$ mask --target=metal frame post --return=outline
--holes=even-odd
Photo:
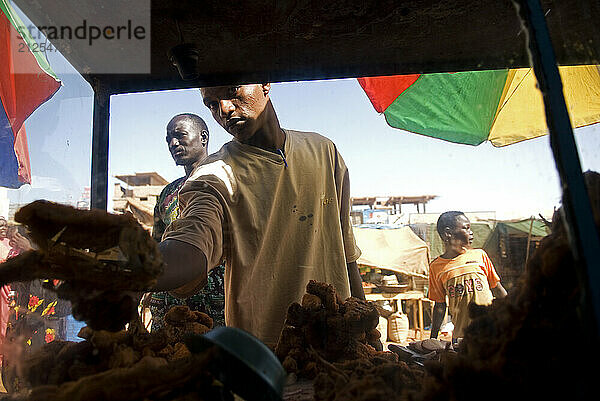
[[[109,139],[110,101],[110,94],[98,84],[94,88],[93,129],[92,138],[91,183],[91,208],[107,210],[108,182],[108,161]]]
[[[583,295],[583,321],[589,330],[600,333],[600,260],[597,256],[600,247],[600,243],[583,175],[571,124],[563,93],[563,88],[543,10],[538,0],[516,0],[517,7],[528,36],[528,44],[532,65],[544,100],[547,124],[549,129],[550,143],[563,190],[562,203],[563,216],[572,251],[577,262],[577,268]],[[595,318],[595,323],[588,321]]]

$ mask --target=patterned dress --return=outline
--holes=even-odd
[[[193,310],[197,310],[208,314],[213,320],[215,326],[225,326],[224,308],[225,304],[224,285],[224,263],[214,268],[209,272],[207,285],[196,294],[186,299],[179,299],[174,297],[167,292],[156,292],[151,294],[149,306],[152,316],[152,325],[151,330],[156,330],[163,326],[165,313],[174,305],[187,305]],[[184,183],[186,177],[181,177],[166,186],[159,196],[154,211],[154,218],[153,237],[156,241],[160,241],[167,226],[179,216],[179,212],[177,195],[179,190]]]

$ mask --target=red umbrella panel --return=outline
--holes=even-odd
[[[30,50],[37,49],[37,45],[30,36],[28,31],[7,0],[0,0],[0,156],[0,187],[17,188],[26,183],[31,183],[31,175],[26,136],[23,124],[27,117],[38,107],[53,96],[61,84],[49,65],[42,52]]]

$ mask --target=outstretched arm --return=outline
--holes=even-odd
[[[430,338],[437,338],[442,322],[446,313],[446,307],[447,307],[446,303],[435,302],[432,319],[432,326],[431,331]]]
[[[350,284],[351,296],[364,300],[365,298],[364,290],[362,286],[362,279],[361,279],[357,264],[356,262],[352,262],[347,264],[348,276],[349,276]]]
[[[205,188],[202,182],[191,181],[185,184],[179,194],[179,201],[182,214],[170,224],[167,228],[159,247],[165,266],[164,272],[158,279],[155,290],[166,290],[178,297],[183,298],[191,296],[206,284],[208,270],[220,263],[223,249],[223,207],[217,196],[216,192]]]
[[[165,266],[165,271],[159,278],[154,290],[158,291],[169,290],[173,290],[190,284],[199,288],[203,287],[207,281],[207,263],[206,256],[196,247],[181,241],[171,239],[167,239],[159,244],[159,249],[162,255]]]

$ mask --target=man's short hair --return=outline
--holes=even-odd
[[[439,235],[443,238],[444,229],[447,227],[451,228],[455,226],[458,216],[464,216],[464,213],[460,211],[448,211],[441,214],[438,219],[437,224],[437,231]]]
[[[203,130],[205,130],[208,134],[208,127],[205,121],[199,116],[195,114],[191,113],[182,113],[173,117],[169,122],[169,124],[174,121],[176,120],[183,119],[190,121],[199,132]]]

